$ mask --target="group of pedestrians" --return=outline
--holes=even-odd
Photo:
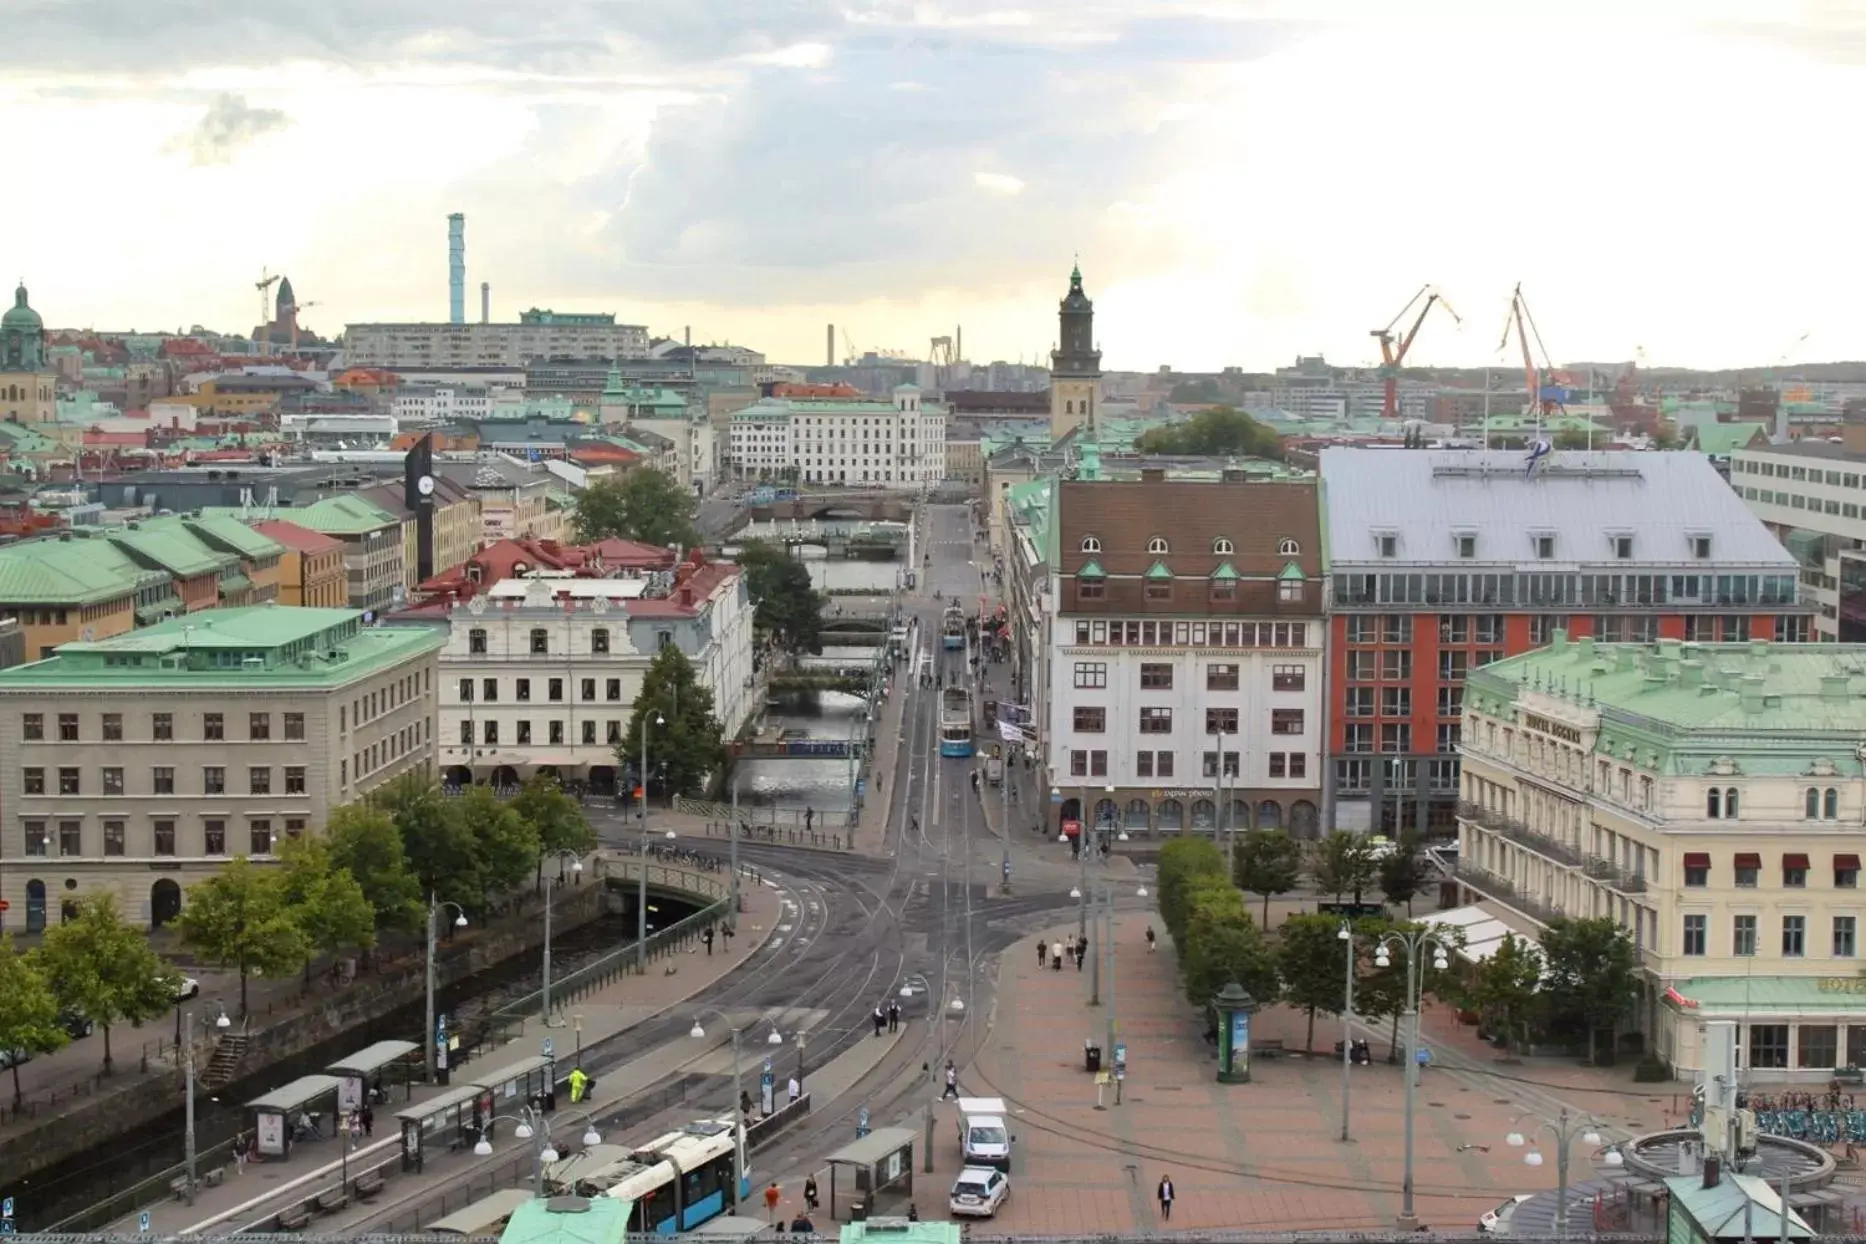
[[[899,1031],[901,1020],[901,1012],[898,1003],[891,1000],[884,1005],[879,1003],[874,1007],[871,1017],[876,1037]]]
[[[1089,940],[1085,934],[1066,943],[1058,941],[1047,944],[1039,940],[1037,945],[1039,969],[1048,967],[1056,971],[1061,971],[1065,957],[1073,958],[1078,971],[1082,970],[1089,947]]]

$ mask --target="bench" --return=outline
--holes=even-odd
[[[301,1204],[280,1211],[276,1216],[277,1226],[280,1231],[287,1232],[303,1230],[310,1222],[310,1212]]]
[[[367,1200],[379,1195],[383,1191],[384,1184],[381,1175],[372,1171],[359,1176],[353,1183],[353,1191],[357,1198]]]
[[[1270,1038],[1271,1039],[1253,1040],[1250,1045],[1251,1053],[1255,1056],[1260,1056],[1266,1058],[1276,1058],[1282,1056],[1285,1052],[1285,1043],[1282,1039]]]
[[[174,1200],[186,1200],[188,1193],[188,1181],[186,1176],[180,1176],[170,1181],[169,1188]]]
[[[349,1195],[343,1188],[339,1187],[320,1193],[316,1198],[316,1207],[318,1212],[324,1214],[334,1213],[345,1208],[349,1202]]]
[[[211,1188],[220,1186],[224,1179],[226,1167],[210,1168],[200,1179],[201,1186]]]

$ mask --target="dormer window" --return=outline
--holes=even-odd
[[[1278,547],[1278,556],[1293,557],[1300,555],[1300,547],[1299,542],[1292,538],[1286,537],[1280,540]]]
[[[1167,554],[1170,550],[1166,538],[1156,536],[1149,540],[1147,551],[1149,555],[1159,556]]]
[[[1468,560],[1475,559],[1477,547],[1477,537],[1475,533],[1463,532],[1454,534],[1454,539],[1456,554],[1459,559]]]
[[[1555,537],[1551,534],[1537,534],[1532,537],[1534,555],[1537,560],[1553,560],[1555,556]]]
[[[1632,534],[1613,534],[1610,538],[1613,555],[1616,560],[1632,561],[1634,550],[1634,540]]]
[[[1707,534],[1693,534],[1689,538],[1692,557],[1697,560],[1710,560],[1712,553],[1712,543],[1711,536]]]
[[[1078,600],[1101,600],[1105,594],[1105,574],[1099,563],[1090,560],[1077,573]]]
[[[1093,536],[1086,536],[1081,540],[1080,551],[1085,554],[1099,554],[1102,550],[1102,545],[1098,538]]]
[[[1232,541],[1227,538],[1221,537],[1213,540],[1212,551],[1215,556],[1230,556],[1234,554],[1234,546]]]
[[[1386,559],[1392,559],[1397,557],[1397,551],[1398,538],[1396,533],[1388,532],[1375,532],[1374,539],[1379,557]]]

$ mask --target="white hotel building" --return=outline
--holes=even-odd
[[[894,389],[892,403],[861,399],[815,399],[765,398],[731,415],[730,454],[732,472],[741,478],[785,478],[784,473],[794,469],[798,483],[859,485],[913,489],[945,479],[947,410],[942,403],[923,402],[919,388],[907,384]]]

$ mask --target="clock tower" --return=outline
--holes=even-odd
[[[1052,352],[1050,391],[1050,427],[1052,442],[1077,427],[1094,423],[1101,406],[1101,353],[1094,345],[1093,322],[1093,303],[1084,292],[1079,263],[1071,272],[1069,290],[1059,306],[1060,346]]]

